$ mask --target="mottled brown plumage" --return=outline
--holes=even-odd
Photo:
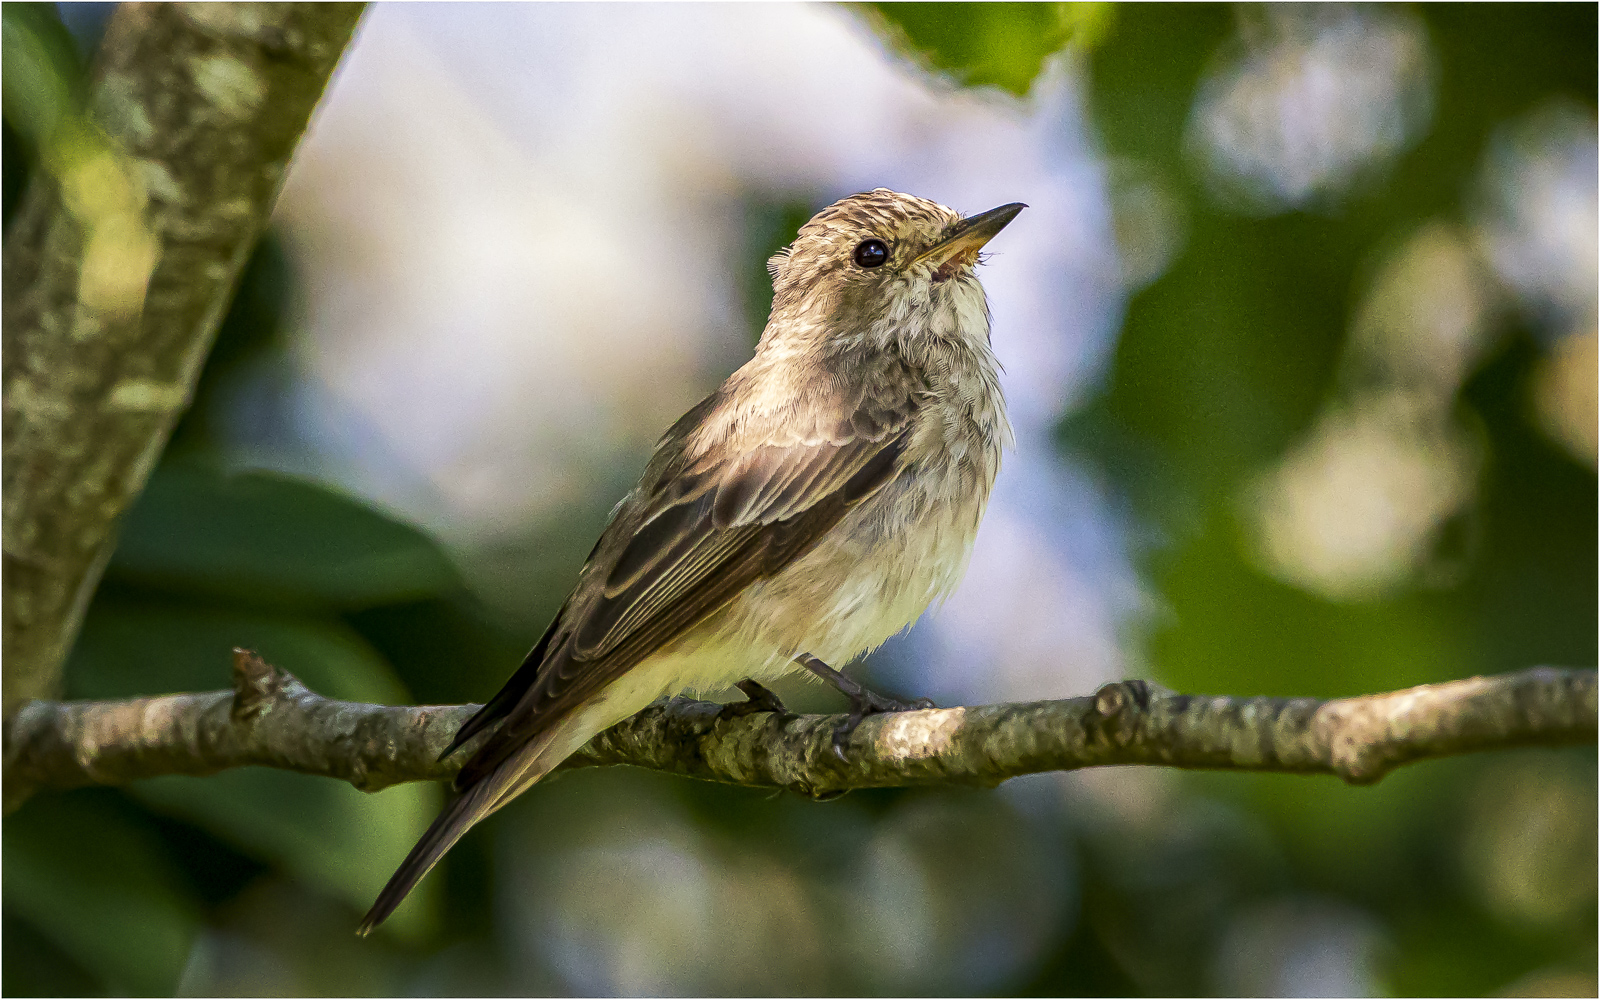
[[[480,732],[499,726],[459,772],[456,798],[413,849],[360,926],[362,934],[377,926],[464,831],[531,785],[595,734],[664,694],[718,690],[744,678],[770,679],[792,669],[803,654],[840,666],[904,628],[959,581],[1009,433],[992,352],[986,301],[972,269],[980,247],[1023,208],[1014,204],[968,220],[933,202],[881,189],[844,199],[819,212],[768,265],[774,277],[774,307],[754,357],[664,434],[639,482],[614,512],[558,616],[506,686],[458,733],[452,751]],[[882,243],[882,260],[861,249],[872,239]]]

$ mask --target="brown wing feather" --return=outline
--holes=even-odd
[[[686,462],[659,453],[645,479],[654,488],[638,491],[639,501],[620,508],[553,632],[535,674],[512,706],[501,711],[508,721],[462,769],[456,786],[466,789],[505,760],[514,750],[647,656],[720,608],[755,580],[775,574],[816,543],[850,508],[891,478],[908,432],[914,401],[907,398],[897,412],[886,415],[882,406],[859,422],[878,432],[874,436],[757,447],[719,464],[685,468]]]
[[[605,579],[602,599],[591,604],[576,632],[575,660],[585,661],[602,659],[652,616],[662,611],[732,558],[765,527],[785,521],[838,492],[862,468],[890,444],[886,440],[858,440],[839,445],[764,447],[741,457],[722,470],[713,485],[667,507],[636,531]]]

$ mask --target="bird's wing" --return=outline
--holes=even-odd
[[[685,425],[699,426],[722,403],[715,394],[667,433],[639,488],[621,505],[596,546],[574,592],[547,633],[505,688],[461,730],[456,746],[502,717],[506,724],[462,767],[456,787],[467,789],[555,721],[654,652],[723,606],[752,582],[777,573],[817,542],[850,508],[892,478],[909,433],[917,399],[903,388],[894,399],[866,392],[841,409],[819,405],[814,421],[788,411],[780,429],[745,428],[737,440],[765,442],[752,446],[715,448],[691,458]]]

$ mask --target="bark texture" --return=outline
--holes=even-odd
[[[628,764],[731,784],[783,788],[819,798],[859,788],[935,784],[992,785],[1022,774],[1105,765],[1150,764],[1190,768],[1333,774],[1353,783],[1369,783],[1410,760],[1516,746],[1595,742],[1597,710],[1596,671],[1540,668],[1339,700],[1181,696],[1136,679],[1107,685],[1094,696],[1054,701],[926,710],[868,717],[853,734],[847,763],[831,753],[831,733],[843,716],[755,713],[732,717],[716,704],[679,699],[657,704],[597,736],[562,767]],[[370,792],[403,781],[449,779],[475,743],[442,762],[436,758],[476,706],[391,707],[326,700],[247,650],[237,650],[232,690],[101,702],[30,702],[7,723],[4,734],[4,794],[8,810],[39,789],[120,783],[161,775],[208,775],[234,766],[261,765],[338,778]]]
[[[92,76],[88,121],[44,157],[7,236],[3,260],[4,700],[7,713],[22,700],[56,694],[63,661],[113,545],[116,520],[142,488],[192,390],[244,263],[265,225],[286,167],[361,13],[363,4],[230,3],[128,4],[112,16]]]

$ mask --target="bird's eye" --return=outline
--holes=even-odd
[[[864,268],[875,268],[886,262],[889,256],[889,250],[887,246],[882,240],[874,239],[868,239],[859,244],[856,248],[854,254],[854,262]]]

